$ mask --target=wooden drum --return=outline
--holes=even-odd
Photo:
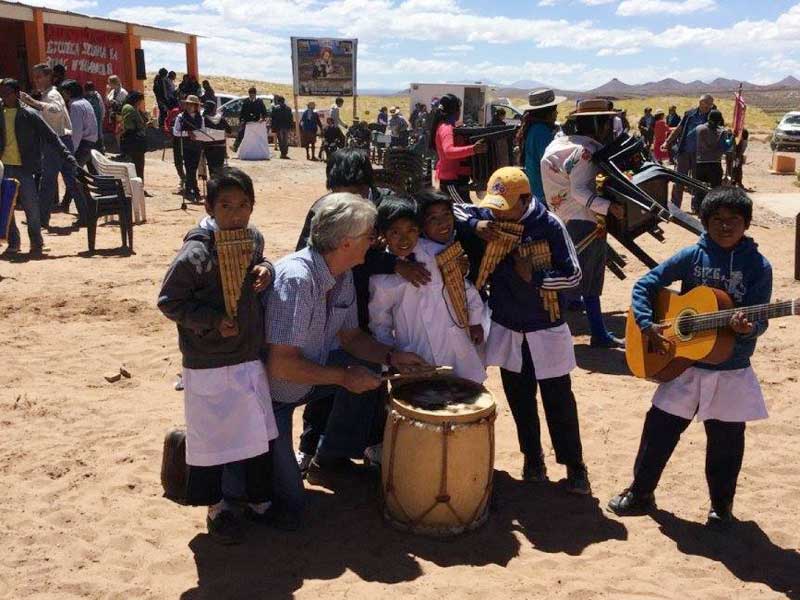
[[[385,517],[393,526],[416,533],[443,537],[454,535],[476,528],[486,521],[492,486],[494,459],[494,424],[496,408],[492,395],[485,387],[468,380],[450,376],[411,380],[393,386],[391,394],[391,410],[387,420],[382,455],[382,485]]]

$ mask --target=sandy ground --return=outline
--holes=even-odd
[[[689,428],[667,469],[657,494],[660,510],[651,517],[619,519],[605,510],[606,501],[628,483],[643,421],[654,385],[628,376],[622,353],[590,350],[583,319],[573,323],[579,368],[572,374],[581,417],[585,455],[594,488],[594,498],[570,498],[557,481],[564,476],[546,441],[552,484],[522,484],[515,429],[494,368],[487,383],[497,399],[496,509],[483,529],[452,541],[433,541],[396,532],[382,523],[375,476],[363,470],[309,487],[310,507],[306,529],[292,534],[256,528],[242,547],[222,548],[210,541],[204,530],[204,509],[180,507],[162,498],[159,474],[163,434],[183,421],[182,397],[172,388],[180,363],[174,327],[155,309],[155,297],[164,272],[186,232],[203,215],[199,206],[182,213],[169,154],[165,163],[155,152],[147,157],[148,223],[135,229],[135,255],[119,256],[117,226],[100,227],[96,256],[85,256],[86,234],[64,231],[46,236],[51,255],[39,261],[0,262],[0,347],[4,348],[0,382],[0,598],[185,599],[380,598],[412,595],[419,598],[673,598],[732,599],[800,598],[800,473],[796,458],[800,430],[798,324],[789,319],[775,322],[760,342],[755,360],[772,418],[751,425],[735,511],[742,521],[728,535],[708,531],[702,526],[709,503],[703,474],[705,437],[699,424]],[[323,165],[307,162],[293,149],[293,160],[241,165],[256,179],[257,201],[253,221],[266,235],[268,256],[277,258],[292,250],[307,208],[323,191]],[[775,267],[775,297],[799,296],[800,286],[792,280],[794,231],[787,221],[759,209],[751,232]],[[608,277],[604,302],[609,324],[621,333],[631,284],[645,269],[631,260],[626,281]],[[691,242],[691,235],[668,225],[666,244],[645,240],[646,248],[659,259]],[[791,181],[748,173],[748,181],[762,191],[792,191]],[[111,384],[102,377],[125,364],[133,377]],[[54,223],[66,227],[72,218],[58,213]]]

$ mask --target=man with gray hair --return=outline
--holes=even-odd
[[[714,106],[714,98],[708,94],[704,94],[700,99],[697,107],[686,112],[678,125],[667,138],[662,146],[662,151],[668,152],[672,145],[677,143],[677,153],[675,159],[677,172],[686,175],[693,175],[696,163],[697,139],[695,130],[698,126],[707,122],[709,112]],[[684,189],[681,185],[673,184],[671,200],[677,207],[681,206]]]
[[[317,208],[312,220],[309,246],[276,262],[274,283],[269,293],[264,296],[266,331],[268,350],[267,367],[279,437],[272,443],[274,491],[280,526],[290,529],[298,528],[304,503],[302,477],[292,447],[292,416],[296,406],[326,399],[335,391],[333,406],[316,453],[327,458],[355,458],[363,455],[378,407],[362,400],[357,395],[377,388],[382,382],[379,374],[362,363],[381,363],[402,371],[426,366],[423,360],[414,354],[399,351],[378,342],[359,327],[355,289],[351,269],[362,262],[375,236],[374,227],[377,211],[372,204],[351,193],[336,193],[328,196]]]

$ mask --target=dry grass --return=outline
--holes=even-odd
[[[216,91],[245,95],[249,87],[254,86],[262,93],[282,94],[289,104],[293,104],[293,92],[291,84],[282,84],[212,75],[203,75],[200,79],[208,78]],[[695,97],[660,96],[656,97],[627,99],[615,102],[616,107],[628,110],[628,119],[634,126],[643,113],[645,107],[668,109],[672,104],[676,106],[679,114],[695,106],[698,101]],[[410,109],[408,95],[396,95],[392,96],[359,96],[357,100],[358,116],[373,122],[381,106],[398,105],[408,117]],[[751,103],[747,110],[747,128],[754,134],[771,132],[781,115],[775,113],[768,113]],[[328,108],[334,100],[329,97],[299,97],[297,108],[304,108],[307,102],[314,100],[319,108]],[[731,121],[733,110],[733,97],[716,99],[717,105],[724,115],[726,123]],[[353,98],[345,98],[343,117],[347,123],[353,114]],[[562,103],[559,107],[559,112],[562,118],[575,107],[572,100]],[[510,99],[513,105],[527,104],[527,98],[515,97]],[[148,105],[152,105],[152,90],[148,89]],[[155,74],[151,73],[149,77],[151,82]],[[179,72],[178,80],[183,76]]]

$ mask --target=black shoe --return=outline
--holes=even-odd
[[[206,521],[208,533],[217,542],[224,545],[234,545],[239,544],[243,541],[244,537],[243,531],[236,517],[231,511],[223,510],[213,520],[208,516]]]
[[[736,520],[732,513],[732,504],[728,504],[723,506],[715,507],[713,505],[709,511],[707,519],[706,526],[719,529],[728,529]]]
[[[548,481],[547,470],[543,457],[533,458],[525,455],[522,473],[522,480],[528,482],[543,482]]]
[[[640,495],[636,494],[628,488],[610,500],[607,506],[611,511],[620,516],[639,516],[647,514],[656,508],[655,499],[654,494]]]
[[[280,159],[289,159],[291,158],[287,155],[282,155],[281,154]]]
[[[275,520],[275,514],[274,505],[270,506],[267,510],[262,513],[256,512],[250,505],[246,505],[243,511],[243,516],[250,521],[262,525],[271,525]]]
[[[348,458],[338,457],[326,457],[316,454],[310,463],[310,469],[324,470],[329,471],[341,471],[351,468],[353,465],[352,461]]]
[[[578,495],[591,495],[591,486],[588,477],[588,472],[584,464],[569,466],[567,468],[567,492]]]
[[[609,334],[609,336],[605,338],[592,337],[589,345],[593,348],[618,349],[625,349],[625,341],[621,339]]]

